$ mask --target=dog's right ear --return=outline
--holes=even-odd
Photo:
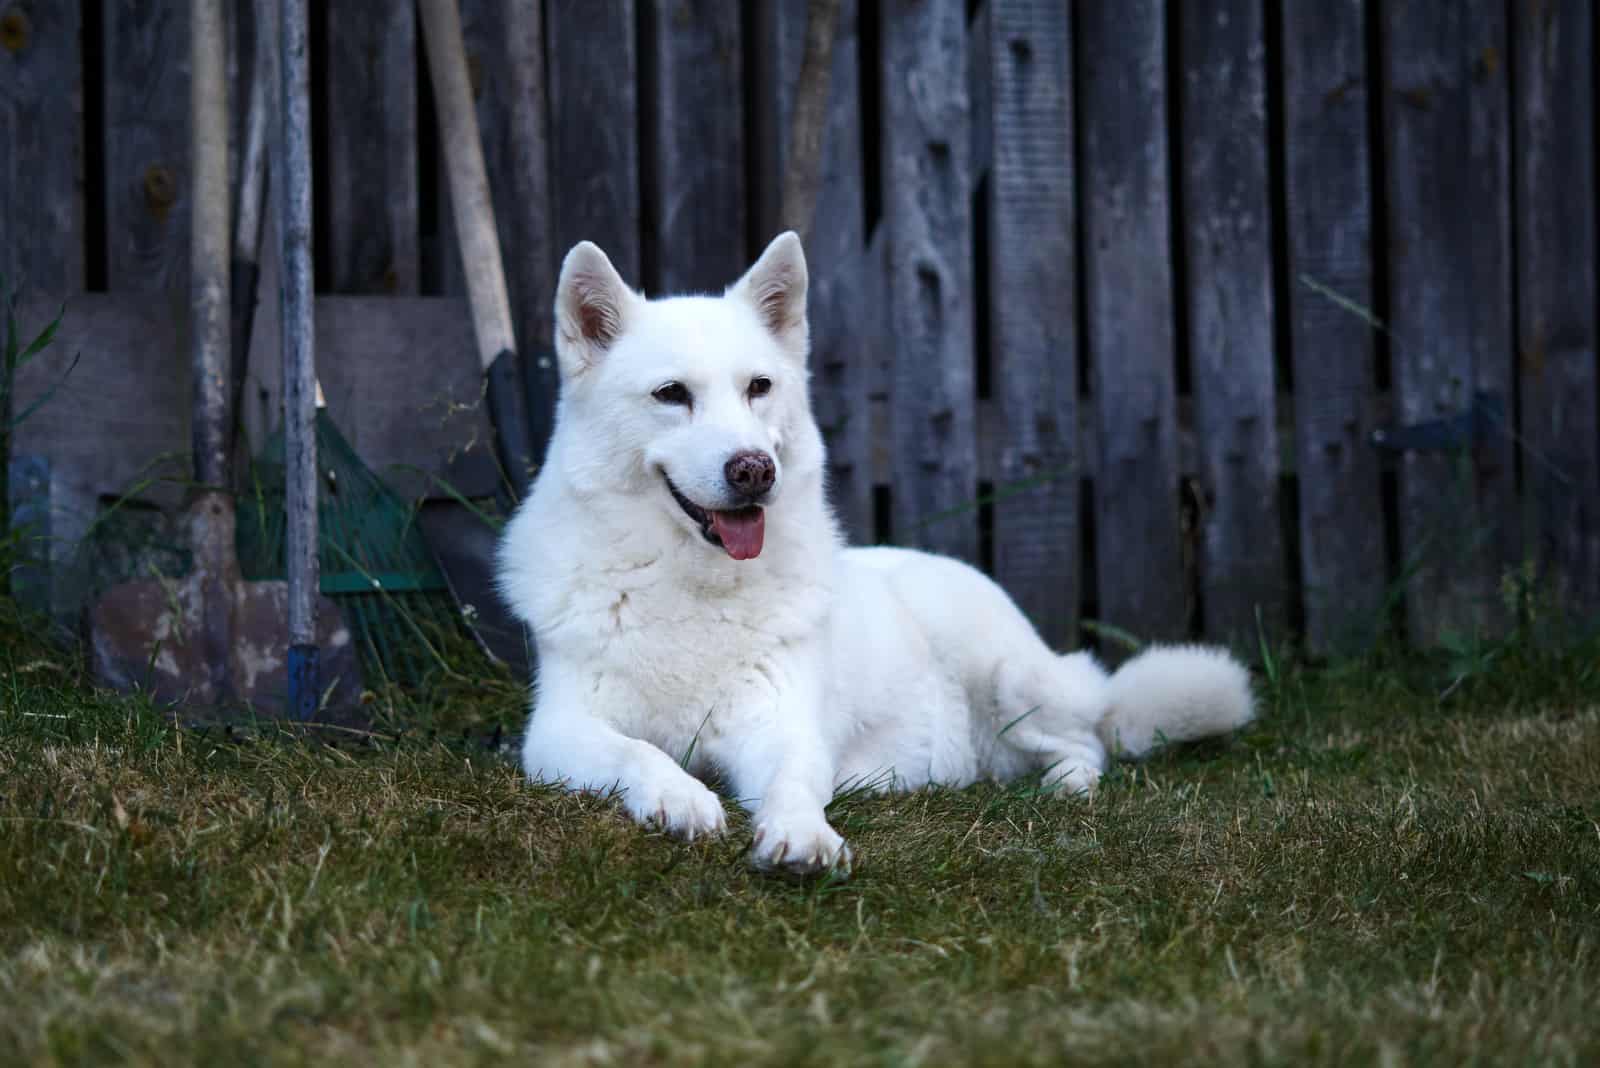
[[[555,311],[557,356],[563,378],[572,378],[596,364],[626,329],[628,316],[636,296],[624,282],[604,252],[593,243],[584,241],[573,247],[564,260],[558,285]]]

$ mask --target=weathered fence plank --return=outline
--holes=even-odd
[[[1399,471],[1400,524],[1404,561],[1411,576],[1406,588],[1408,631],[1422,645],[1449,634],[1497,625],[1498,580],[1515,553],[1513,443],[1508,424],[1511,402],[1511,315],[1506,36],[1505,7],[1438,0],[1382,5],[1386,180],[1394,382],[1398,417],[1405,425],[1481,412],[1472,446],[1406,450]]]
[[[1596,353],[1595,100],[1578,90],[1594,84],[1593,5],[1572,0],[1539,5],[1512,4],[1516,114],[1515,147],[1518,361],[1521,407],[1522,482],[1528,558],[1538,567],[1539,593],[1548,600],[1534,606],[1541,616],[1566,615],[1571,623],[1591,621],[1600,609],[1600,423],[1597,417]]]
[[[719,292],[745,269],[746,214],[740,6],[720,0],[639,0],[644,16],[641,107],[645,109],[644,182],[645,286],[660,293]]]
[[[499,0],[500,79],[495,96],[505,102],[498,128],[488,129],[486,151],[513,310],[513,317],[528,395],[526,411],[538,461],[551,430],[559,380],[553,354],[553,304],[559,253],[552,230],[551,167],[543,0]]]
[[[1381,628],[1385,581],[1384,525],[1378,454],[1371,444],[1367,413],[1376,388],[1373,329],[1361,315],[1330,298],[1335,292],[1358,308],[1371,309],[1374,295],[1364,0],[1330,0],[1324,3],[1283,5],[1280,43],[1283,77],[1285,182],[1289,287],[1286,294],[1294,375],[1295,455],[1299,502],[1299,541],[1307,645],[1319,653],[1361,647]]]
[[[1076,45],[1087,330],[1094,400],[1098,416],[1101,463],[1095,486],[1098,601],[1102,620],[1147,638],[1183,636],[1185,629],[1185,595],[1180,554],[1172,276],[1163,5],[1153,0],[1132,0],[1123,4],[1090,3],[1077,5]]]
[[[182,0],[139,0],[103,5],[105,203],[107,284],[114,291],[155,291],[187,288],[189,218],[189,155],[187,117],[189,62],[187,4]]]
[[[994,572],[1055,643],[1070,641],[1081,590],[1079,484],[1092,479],[1097,615],[1144,637],[1181,637],[1191,620],[1178,478],[1198,475],[1200,620],[1208,638],[1227,640],[1283,615],[1290,572],[1280,543],[1279,458],[1293,452],[1307,645],[1320,652],[1360,646],[1384,620],[1387,574],[1380,440],[1397,453],[1399,538],[1410,634],[1422,645],[1468,627],[1499,627],[1515,589],[1530,620],[1600,613],[1600,399],[1596,385],[1595,20],[1591,4],[1328,3],[1050,4],[1029,0],[845,0],[833,57],[820,199],[810,236],[813,402],[829,448],[830,494],[853,541],[884,535],[976,560],[991,547]],[[554,403],[550,303],[559,257],[578,239],[598,240],[630,281],[653,290],[720,289],[775,230],[808,4],[714,4],[704,0],[462,0],[465,35],[536,422]],[[65,1],[0,11],[0,271],[70,302],[60,350],[91,343],[74,381],[136,381],[105,395],[149,399],[144,414],[106,416],[86,393],[64,422],[61,394],[18,439],[37,512],[48,493],[52,536],[75,539],[108,493],[172,434],[175,470],[185,465],[182,376],[160,376],[159,349],[179,353],[188,229],[187,0]],[[415,294],[423,281],[454,291],[460,271],[445,203],[438,250],[420,248],[433,159],[422,159],[414,14],[409,5],[320,5],[327,30],[328,287],[345,292]],[[414,464],[474,494],[493,488],[461,302],[364,298],[318,305],[330,398],[370,462]],[[276,421],[276,388],[259,373],[246,410],[254,440]],[[103,434],[68,436],[87,419],[127,426],[104,464],[85,453]],[[118,330],[138,329],[136,357],[89,375]],[[1281,77],[1283,145],[1267,154],[1271,77]],[[1274,384],[1274,340],[1290,343],[1293,407]],[[1179,399],[1175,326],[1183,323],[1194,396]],[[139,308],[72,299],[100,278]],[[1282,158],[1284,232],[1273,235],[1272,160]],[[248,72],[249,20],[239,8],[233,70]],[[1365,309],[1386,310],[1393,335],[1381,341]],[[262,301],[257,327],[275,329],[276,301]],[[1393,392],[1379,392],[1384,351],[1392,355]],[[1272,276],[1275,236],[1286,257],[1281,285]],[[1282,57],[1264,74],[1263,43]]]
[[[466,298],[321,295],[315,301],[315,338],[319,376],[332,418],[366,464],[404,497],[492,497],[500,483],[486,406],[480,403],[483,386]],[[253,363],[245,394],[243,421],[258,454],[266,437],[282,423],[282,361],[261,358]],[[252,351],[271,355],[280,349],[282,316],[277,301],[264,300],[254,322]],[[277,285],[277,255],[269,248],[262,275],[264,292]]]
[[[987,211],[991,379],[999,417],[999,467],[994,473],[994,574],[1052,645],[1063,646],[1074,640],[1079,594],[1079,465],[1076,446],[1078,373],[1071,39],[1067,7],[1053,0],[988,0],[990,169]]]
[[[84,205],[79,177],[84,135],[81,119],[80,4],[63,0],[57,3],[13,7],[0,14],[0,263],[0,302],[19,292],[67,294],[86,285]],[[58,480],[51,485],[49,455],[28,455],[21,437],[15,439],[4,482],[11,521],[21,537],[9,589],[32,609],[46,609],[51,594],[48,564],[52,553],[53,509],[85,511],[91,500],[69,501]],[[44,322],[27,317],[17,324],[26,341]],[[9,420],[21,409],[15,396],[0,415]]]
[[[62,2],[14,7],[2,15],[5,44],[0,50],[0,274],[7,289],[22,285],[33,291],[63,293],[83,288],[85,281],[83,206],[78,176],[83,134],[79,111],[74,102],[81,92],[79,3]]]
[[[50,608],[58,615],[71,617],[91,591],[71,565],[81,539],[94,522],[102,499],[134,492],[138,499],[176,507],[180,499],[179,484],[190,477],[189,364],[183,357],[186,292],[174,301],[151,300],[146,294],[79,294],[66,298],[66,311],[54,343],[18,372],[15,405],[21,410],[49,396],[18,429],[12,444],[16,455],[48,458]],[[19,320],[35,332],[55,316],[62,298],[38,295],[19,310]]]
[[[543,5],[537,0],[462,0],[461,9],[463,35],[512,312],[524,387],[527,418],[540,456],[552,425],[558,385],[554,359],[552,306],[558,260],[551,228],[549,125]],[[440,289],[447,294],[465,294],[466,286],[442,159],[440,163]]]
[[[559,255],[582,239],[598,243],[629,285],[638,285],[641,276],[637,72],[634,0],[552,0],[547,6],[549,43],[554,222]]]
[[[891,465],[895,536],[900,543],[933,549],[976,563],[978,546],[972,279],[972,228],[965,5],[955,0],[882,0],[884,221],[888,238],[888,293],[895,350],[891,418],[895,450]]]
[[[1200,582],[1203,625],[1211,638],[1238,643],[1255,636],[1257,612],[1268,635],[1278,635],[1285,620],[1288,589],[1280,527],[1276,405],[1271,201],[1268,162],[1264,17],[1261,1],[1194,0],[1171,9],[1178,20],[1182,115],[1181,188],[1189,355],[1202,488]]]
[[[327,174],[327,260],[331,277],[319,280],[319,288],[346,294],[415,294],[420,280],[416,15],[412,4],[373,4],[345,0],[325,5],[320,13],[327,27]]]
[[[864,236],[859,81],[859,18],[865,17],[854,0],[841,3],[833,51],[823,148],[821,187],[806,245],[810,281],[809,306],[813,406],[828,449],[829,499],[851,542],[864,545],[873,539],[869,365],[879,339],[868,326],[876,312],[868,307],[865,289],[869,267]],[[754,98],[771,104],[759,117],[760,190],[751,190],[760,210],[763,238],[791,223],[779,220],[779,205],[795,92],[805,41],[807,13],[805,4],[762,5],[753,48],[760,60],[754,75],[764,80]]]

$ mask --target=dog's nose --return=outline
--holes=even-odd
[[[740,496],[750,499],[757,498],[770,490],[776,479],[776,466],[771,456],[762,451],[748,450],[734,454],[725,464],[725,478],[731,488]]]

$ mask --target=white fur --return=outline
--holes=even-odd
[[[597,247],[582,243],[566,258],[557,297],[557,346],[563,381],[553,441],[535,485],[507,528],[500,552],[501,588],[535,635],[541,667],[522,757],[529,776],[590,791],[618,791],[631,816],[689,838],[725,830],[723,805],[695,776],[717,770],[755,818],[755,862],[800,871],[849,867],[851,852],[823,815],[836,789],[856,785],[900,789],[1015,777],[1038,769],[1066,792],[1090,791],[1107,765],[1107,750],[1138,757],[1162,740],[1185,741],[1238,728],[1254,714],[1247,675],[1225,652],[1197,647],[1152,648],[1109,676],[1087,652],[1060,656],[1048,649],[1009,597],[983,574],[955,560],[898,548],[843,549],[824,498],[823,447],[807,398],[806,267],[797,237],[785,233],[725,295],[648,301],[627,288]],[[728,456],[750,448],[771,454],[779,473],[765,508],[765,543],[758,557],[738,562],[709,541],[672,496],[665,479],[701,508],[736,508],[722,475]],[[693,393],[693,406],[664,404],[651,394],[670,380]],[[773,382],[766,397],[747,392],[756,376]]]

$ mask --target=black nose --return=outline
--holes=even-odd
[[[776,475],[775,463],[771,456],[763,452],[750,450],[737,453],[728,460],[725,466],[725,479],[736,494],[749,499],[755,499],[769,491],[774,483]]]

